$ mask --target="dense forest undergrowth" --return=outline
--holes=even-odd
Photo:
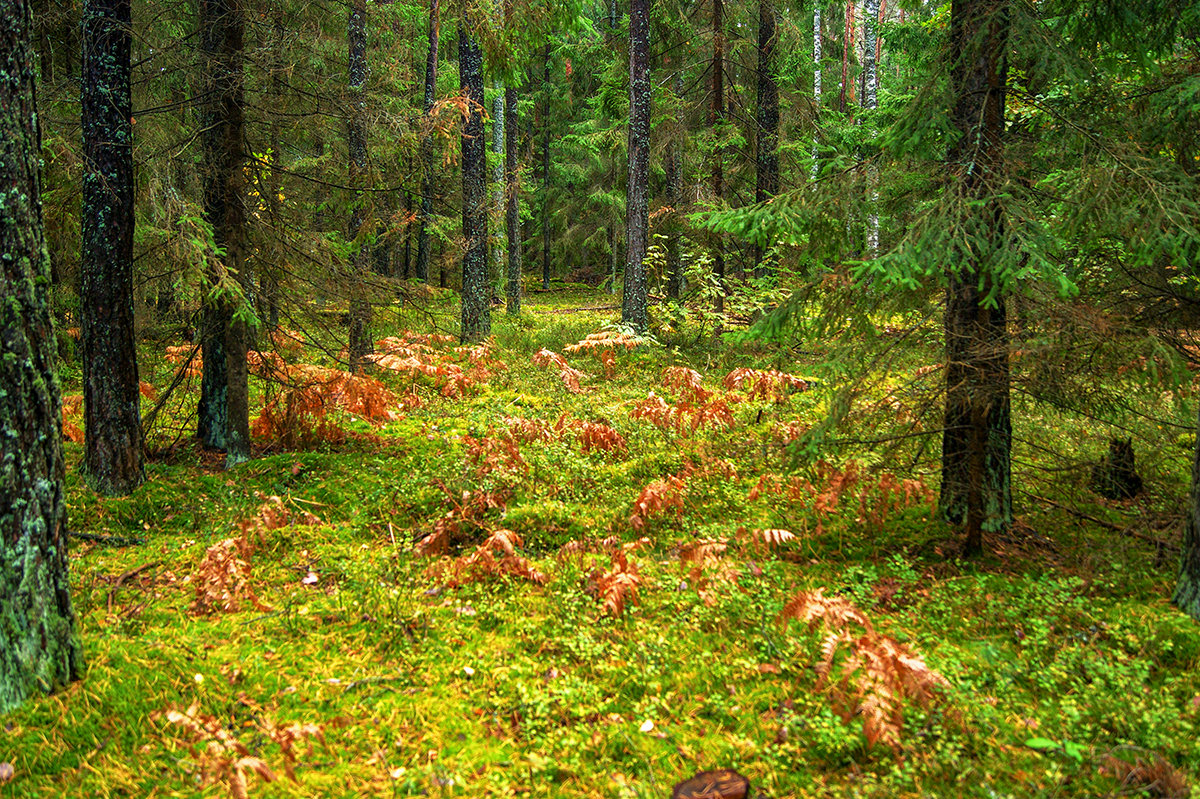
[[[72,586],[88,668],[84,679],[5,716],[0,751],[13,777],[0,791],[10,796],[353,795],[662,797],[697,770],[737,769],[761,796],[1186,796],[1200,761],[1200,630],[1170,604],[1192,441],[1185,402],[1139,370],[1106,370],[1106,390],[1141,410],[1111,427],[1052,401],[1079,388],[1038,389],[1039,357],[1014,355],[1014,463],[1017,523],[978,559],[959,560],[957,534],[935,516],[942,350],[937,318],[884,314],[827,339],[795,339],[792,348],[726,335],[721,347],[692,319],[639,339],[615,327],[611,295],[565,284],[528,296],[521,316],[497,318],[487,343],[460,349],[446,320],[458,318],[456,295],[436,291],[377,315],[374,364],[359,378],[335,370],[337,336],[285,330],[250,358],[256,458],[229,470],[191,438],[198,376],[166,392],[193,348],[171,331],[143,336],[140,354],[149,459],[146,484],[127,498],[98,498],[79,478],[80,444],[67,443]],[[1105,501],[1091,489],[1091,467],[1115,436],[1133,438],[1146,491],[1131,500]],[[78,373],[64,370],[66,434],[78,429]],[[1146,364],[1138,341],[1107,343],[1130,363]],[[850,379],[832,367],[858,351]]]

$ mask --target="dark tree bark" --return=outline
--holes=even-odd
[[[683,269],[680,249],[682,236],[680,230],[679,218],[684,204],[682,149],[678,133],[672,136],[667,146],[664,165],[667,201],[672,210],[668,220],[666,249],[667,293],[671,299],[679,299],[683,290]],[[683,92],[682,71],[676,66],[673,82],[673,92],[678,102],[681,98]]]
[[[512,317],[521,312],[522,264],[522,243],[520,227],[520,186],[519,163],[518,97],[516,89],[510,86],[505,91],[507,124],[505,161],[506,177],[506,221],[508,244],[507,281],[507,313]]]
[[[61,394],[54,368],[54,338],[49,308],[50,266],[44,236],[39,175],[40,144],[34,88],[34,56],[30,38],[32,21],[28,0],[10,0],[0,15],[0,187],[0,328],[0,496],[0,714],[13,708],[32,696],[54,690],[81,676],[82,654],[69,592],[64,471],[61,443]]]
[[[551,241],[549,193],[550,187],[550,162],[551,128],[550,105],[552,87],[550,82],[551,62],[551,46],[548,41],[544,46],[543,67],[543,110],[542,114],[543,130],[542,172],[543,185],[541,209],[542,225],[542,243],[543,289],[547,291],[550,287],[551,271],[550,257]]]
[[[1183,552],[1180,567],[1178,581],[1172,600],[1176,606],[1195,619],[1200,620],[1200,435],[1198,433],[1193,455],[1192,480],[1182,545]],[[1200,432],[1200,419],[1196,428]]]
[[[463,234],[466,239],[466,250],[462,264],[462,296],[461,337],[464,342],[478,341],[490,334],[490,291],[487,272],[487,249],[488,243],[486,145],[484,138],[482,60],[480,49],[471,32],[469,15],[464,13],[463,23],[459,26],[459,62],[461,86],[469,105],[469,114],[462,133]]]
[[[429,283],[430,240],[428,227],[433,208],[432,186],[433,158],[433,144],[431,132],[425,131],[421,137],[420,150],[422,173],[416,265],[416,278],[423,282]],[[439,15],[439,0],[430,0],[429,21],[429,47],[425,75],[423,109],[427,124],[430,120],[435,98],[440,24]]]
[[[259,272],[260,316],[267,331],[274,332],[279,329],[280,299],[280,271],[284,258],[282,208],[280,197],[282,187],[280,162],[281,142],[279,114],[271,113],[270,118],[270,148],[265,185],[266,203],[272,227],[269,261]],[[284,86],[283,75],[286,70],[284,51],[286,46],[286,34],[282,6],[272,10],[271,63],[270,97],[273,109],[283,108]]]
[[[85,0],[83,11],[83,73],[81,106],[84,149],[80,307],[85,426],[84,470],[95,490],[104,495],[127,495],[144,482],[139,382],[134,329],[133,269],[134,200],[130,78],[131,0]]]
[[[200,0],[200,41],[204,62],[204,105],[201,116],[204,159],[204,208],[217,245],[226,252],[221,267],[226,275],[213,274],[213,283],[235,279],[249,301],[253,292],[246,256],[244,181],[244,89],[243,48],[244,18],[240,0]],[[198,434],[205,445],[226,451],[226,463],[228,467],[249,458],[248,379],[246,361],[249,333],[247,323],[234,317],[235,305],[226,295],[206,302],[202,335],[203,373],[199,409]]]
[[[985,302],[993,287],[989,254],[1000,245],[1003,222],[996,198],[1004,164],[1003,143],[1007,65],[1005,55],[1009,24],[1007,0],[953,0],[951,11],[951,78],[955,100],[952,119],[961,136],[950,152],[948,167],[954,181],[955,203],[964,237],[981,230],[983,241],[969,239],[950,258],[945,320],[947,391],[943,443],[940,506],[945,519],[966,525],[965,554],[981,552],[983,534],[1005,531],[1012,522],[1010,385],[1006,310],[1003,295]],[[967,215],[983,215],[981,224]]]
[[[626,189],[626,256],[622,305],[622,322],[640,333],[648,329],[647,278],[644,260],[647,247],[648,219],[648,185],[651,111],[651,91],[649,75],[649,0],[630,0],[630,116],[628,134],[628,179]]]
[[[347,31],[348,53],[349,95],[350,108],[347,134],[349,163],[349,185],[356,190],[347,231],[348,239],[353,243],[349,279],[350,286],[348,355],[350,372],[357,371],[364,357],[374,349],[369,335],[370,307],[366,297],[366,283],[371,251],[360,238],[366,217],[365,197],[361,190],[367,178],[367,143],[365,89],[367,73],[366,56],[366,0],[350,0]]]
[[[492,196],[492,206],[496,220],[506,219],[505,192],[505,97],[503,83],[497,79],[493,81],[495,95],[492,102],[492,114],[491,149],[494,159],[491,181],[493,187]],[[506,224],[499,223],[492,228],[489,240],[489,299],[498,303],[503,282],[506,258],[504,253]]]
[[[725,35],[723,5],[723,0],[713,0],[713,19],[714,41],[713,48],[711,102],[709,122],[713,132],[714,142],[712,161],[711,183],[714,206],[719,208],[722,204],[724,196],[723,149],[721,141],[725,116],[724,61]],[[713,248],[713,271],[719,285],[714,308],[719,313],[723,313],[727,291],[725,272],[724,241],[721,234],[715,234]]]
[[[757,97],[758,116],[756,154],[756,202],[761,203],[776,195],[779,189],[779,161],[778,152],[779,130],[779,105],[778,88],[775,73],[774,52],[777,41],[777,12],[773,0],[760,0],[759,9]],[[755,244],[755,277],[765,277],[766,267],[763,262],[765,251],[763,245]]]

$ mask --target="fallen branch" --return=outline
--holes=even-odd
[[[107,546],[122,547],[140,545],[145,543],[145,539],[134,537],[104,535],[68,530],[68,536],[71,537]]]
[[[1030,498],[1067,512],[1077,517],[1096,524],[1104,528],[1118,533],[1123,536],[1130,537],[1152,544],[1158,549],[1179,552],[1179,546],[1172,543],[1127,527],[1120,526],[1074,508],[1034,494],[1029,494]]]

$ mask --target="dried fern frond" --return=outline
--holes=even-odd
[[[775,370],[757,370],[743,367],[734,369],[725,377],[723,384],[728,390],[744,389],[750,399],[768,399],[778,403],[787,400],[791,393],[806,391],[810,384],[802,378],[791,374]]]
[[[634,503],[633,512],[630,517],[630,525],[637,530],[642,530],[650,518],[664,515],[668,511],[674,511],[677,517],[683,513],[684,505],[685,481],[673,475],[659,480],[654,480],[643,489]]]
[[[663,386],[679,392],[685,400],[694,404],[702,404],[708,402],[711,398],[713,393],[703,387],[700,373],[688,367],[674,366],[667,368],[664,372],[662,382]]]
[[[614,428],[602,423],[579,421],[574,421],[571,426],[576,430],[581,449],[585,453],[596,451],[613,453],[620,455],[627,453],[628,447],[625,439]]]
[[[856,716],[862,717],[864,735],[871,746],[881,742],[899,753],[903,723],[903,702],[907,700],[927,708],[943,703],[948,682],[919,656],[891,637],[877,633],[865,615],[844,597],[825,597],[823,588],[808,592],[800,592],[789,601],[779,617],[784,625],[793,619],[809,625],[810,630],[824,624],[828,631],[821,644],[821,655],[815,666],[819,685],[828,687],[831,704],[847,723]]]
[[[542,347],[533,357],[534,364],[544,368],[552,366],[558,371],[561,380],[570,393],[582,393],[581,381],[586,375],[570,366],[562,355]]]
[[[638,600],[638,588],[642,581],[636,564],[629,561],[625,549],[613,552],[611,567],[596,578],[597,593],[602,605],[602,612],[614,616],[621,616],[628,605],[636,604]]]

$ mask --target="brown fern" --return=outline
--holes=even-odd
[[[533,362],[537,365],[543,367],[554,367],[558,372],[561,380],[570,393],[582,393],[581,381],[586,375],[570,366],[562,355],[542,347],[533,357]]]
[[[630,524],[636,530],[642,530],[649,519],[665,515],[669,511],[673,511],[677,517],[683,514],[685,485],[684,479],[671,475],[663,479],[651,481],[640,493],[634,504],[633,512],[630,517]]]
[[[779,403],[787,400],[791,393],[806,391],[810,384],[801,377],[775,370],[757,370],[743,367],[734,369],[725,377],[723,384],[728,390],[743,389],[749,398],[769,400]]]
[[[915,654],[891,637],[877,633],[864,613],[843,597],[826,597],[822,588],[811,592],[800,592],[787,603],[780,616],[783,625],[794,619],[812,629],[824,625],[826,633],[821,645],[821,656],[815,667],[819,687],[827,687],[833,708],[847,722],[861,715],[864,735],[869,745],[883,743],[899,754],[903,724],[903,703],[906,699],[926,708],[943,703],[948,682]]]

